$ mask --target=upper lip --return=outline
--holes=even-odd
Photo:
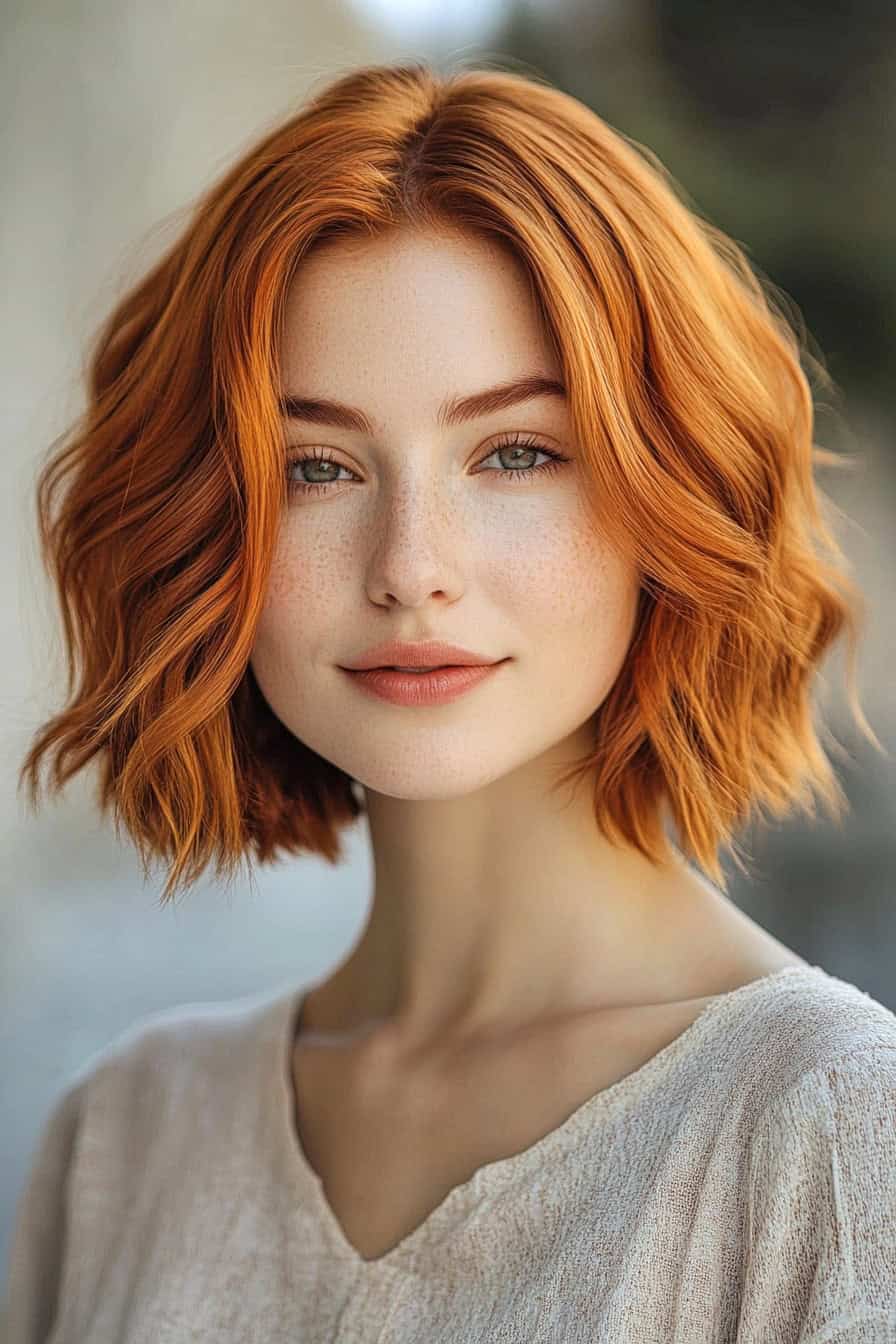
[[[362,670],[380,667],[437,667],[451,665],[487,665],[501,660],[478,654],[460,646],[439,641],[412,643],[389,641],[371,647],[350,664],[344,665],[347,670]]]

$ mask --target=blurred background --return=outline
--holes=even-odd
[[[37,725],[61,706],[65,686],[59,615],[38,555],[33,490],[39,457],[83,406],[82,365],[86,343],[117,297],[175,237],[194,198],[267,127],[298,108],[306,95],[356,64],[424,57],[438,66],[476,61],[548,79],[656,154],[683,187],[694,209],[737,239],[752,260],[796,305],[839,391],[819,394],[816,441],[855,458],[853,469],[818,475],[835,508],[837,534],[868,600],[868,620],[859,663],[859,691],[865,711],[884,747],[893,750],[894,554],[896,487],[894,352],[896,160],[883,149],[896,116],[896,8],[887,0],[852,0],[850,6],[790,0],[527,0],[351,0],[115,4],[112,0],[7,0],[2,16],[3,271],[8,304],[3,341],[2,640],[6,650],[0,706],[3,793],[0,808],[0,1078],[0,1262],[5,1265],[14,1208],[42,1123],[71,1071],[139,1017],[169,1005],[222,999],[321,977],[345,957],[365,923],[372,877],[364,819],[348,835],[348,860],[340,869],[307,859],[269,869],[225,893],[209,882],[162,909],[162,872],[145,884],[136,853],[96,812],[93,775],[72,781],[64,797],[33,818],[16,792],[17,772]],[[747,879],[723,856],[733,900],[787,945],[896,1010],[895,765],[866,746],[847,717],[841,649],[826,663],[818,687],[826,721],[843,752],[833,761],[852,805],[844,824],[796,819],[740,837],[753,866]]]

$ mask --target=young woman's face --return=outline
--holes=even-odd
[[[371,790],[406,800],[465,796],[565,743],[577,756],[591,745],[587,724],[616,679],[632,637],[639,585],[637,572],[594,533],[579,493],[579,465],[565,398],[546,394],[454,424],[439,420],[443,403],[530,375],[563,381],[519,262],[503,249],[479,238],[403,232],[373,241],[332,244],[302,262],[288,294],[280,366],[282,395],[337,401],[363,412],[368,430],[285,418],[288,454],[307,458],[285,469],[292,484],[251,660],[256,678],[274,713],[298,739]],[[387,639],[444,639],[504,664],[452,703],[421,707],[388,703],[366,693],[343,669],[372,645]]]

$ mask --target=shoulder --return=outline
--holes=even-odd
[[[889,1219],[896,1217],[896,1015],[854,985],[813,968],[818,974],[784,977],[775,993],[759,1005],[756,1043],[763,1042],[764,1068],[753,1075],[762,1082],[761,1106],[756,1108],[750,1136],[750,1171],[755,1190],[764,1187],[778,1207],[805,1186],[797,1202],[825,1199],[845,1213],[862,1203],[879,1201]]]
[[[755,1124],[751,1141],[754,1157],[761,1152],[768,1164],[785,1152],[793,1156],[797,1149],[829,1165],[828,1158],[835,1150],[857,1164],[851,1175],[856,1176],[860,1167],[871,1168],[877,1156],[884,1154],[896,1173],[896,1045],[865,1044],[848,1053],[834,1056],[812,1066],[784,1088],[776,1089]]]
[[[826,1097],[831,1104],[844,1088],[858,1085],[869,1075],[892,1087],[896,1068],[896,1014],[855,985],[830,974],[819,966],[797,968],[746,988],[748,993],[729,1028],[740,1038],[737,1053],[742,1076],[757,1080],[753,1117],[771,1119],[776,1112],[798,1103],[823,1105]]]
[[[143,1128],[155,1110],[179,1105],[193,1091],[213,1085],[223,1093],[227,1080],[256,1065],[264,1052],[265,1041],[272,1041],[282,1025],[295,991],[265,991],[228,1000],[200,1001],[168,1007],[143,1015],[91,1054],[70,1078],[64,1096],[78,1097],[83,1107],[115,1117],[118,1124],[127,1123],[128,1112],[133,1110]]]
[[[896,1017],[853,985],[828,977],[830,983],[805,984],[774,1006],[765,1003],[761,1012],[770,1057],[766,1095],[749,1133],[745,1211],[747,1252],[741,1325],[744,1339],[765,1339],[770,1319],[779,1320],[778,1339],[831,1338],[835,1324],[849,1328],[843,1339],[892,1339],[896,1320],[896,1154]]]
[[[200,1146],[225,1145],[232,1118],[250,1114],[253,1102],[270,1084],[274,1045],[284,1038],[294,990],[167,1007],[139,1018],[70,1072],[43,1122],[32,1160],[30,1200],[60,1200],[63,1186],[80,1208],[108,1206],[111,1200],[131,1198],[154,1164],[155,1170],[189,1170]]]
[[[683,1055],[682,1083],[690,1109],[698,1105],[703,1122],[734,1141],[740,1151],[752,1139],[756,1145],[769,1138],[776,1121],[786,1125],[793,1117],[793,1107],[814,1108],[816,1113],[848,1102],[868,1075],[884,1089],[877,1105],[884,1105],[896,1065],[896,1014],[855,985],[831,975],[819,966],[794,966],[747,983],[713,1001],[682,1040],[690,1039],[691,1049]]]

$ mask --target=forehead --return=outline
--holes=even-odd
[[[422,286],[424,297],[429,287],[462,287],[463,292],[506,287],[516,273],[519,280],[526,267],[508,243],[482,233],[413,228],[387,230],[374,237],[331,238],[313,247],[299,262],[288,289],[290,307],[304,307],[313,301],[338,299],[347,286],[351,290],[368,293],[400,287],[411,299]]]
[[[286,296],[281,346],[281,391],[351,400],[426,394],[427,402],[511,380],[536,370],[560,380],[560,370],[534,300],[525,267],[505,246],[477,236],[400,232],[373,239],[330,242],[301,261]]]

